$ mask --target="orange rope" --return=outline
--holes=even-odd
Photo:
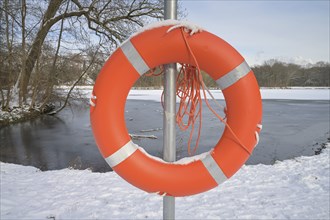
[[[200,72],[196,71],[196,68],[190,65],[185,64],[181,64],[182,66],[177,78],[177,90],[176,95],[180,98],[180,102],[178,110],[176,116],[176,121],[180,129],[184,131],[191,127],[191,129],[188,144],[188,154],[191,155],[191,143],[195,127],[196,119],[199,122],[198,133],[195,146],[192,151],[194,155],[198,147],[202,125],[202,99],[200,91],[201,89]],[[187,118],[186,122],[184,122],[185,115]]]
[[[155,68],[148,70],[150,71],[146,73],[145,76],[158,76],[164,73],[164,68],[163,66],[159,66],[159,67],[155,67]],[[158,68],[159,68],[160,72],[159,70],[159,73],[156,73],[156,72]]]
[[[198,81],[199,81],[202,88],[203,93],[205,101],[206,104],[211,111],[227,128],[236,140],[245,151],[250,155],[251,153],[249,149],[243,144],[234,132],[226,121],[211,107],[209,103],[206,95],[205,88],[206,87],[203,81],[199,66],[196,58],[194,54],[191,49],[189,44],[184,33],[184,31],[181,27],[181,32],[186,45],[193,59],[196,66],[195,70],[199,73],[197,74],[199,78]],[[198,112],[197,115],[200,115],[200,121],[201,123],[202,119],[201,113]],[[199,140],[200,132],[200,128],[199,130],[198,139],[196,140]],[[189,151],[189,143],[188,145],[188,153]]]
[[[207,98],[206,93],[207,88],[204,83],[203,80],[199,65],[195,56],[191,49],[186,37],[183,30],[185,29],[181,28],[181,32],[185,43],[189,52],[193,59],[195,66],[187,64],[179,64],[182,66],[178,74],[176,87],[177,89],[176,94],[180,99],[179,107],[176,116],[176,121],[179,127],[183,131],[185,131],[191,127],[188,143],[187,149],[189,155],[197,153],[196,152],[199,144],[201,132],[202,124],[202,93],[207,106],[211,111],[227,128],[242,148],[250,155],[251,153],[244,145],[237,136],[225,120],[226,117],[222,118],[210,105]],[[198,131],[198,135],[196,140],[195,145],[191,153],[191,143],[195,128],[195,124],[197,120],[199,122]],[[158,76],[164,72],[164,68],[161,66],[161,72],[156,74],[155,72],[156,68],[152,69],[146,76]],[[161,97],[161,102],[164,109],[164,90]],[[227,108],[223,108],[226,115]]]

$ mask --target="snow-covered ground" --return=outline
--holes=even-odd
[[[176,199],[176,219],[326,219],[330,219],[329,169],[330,143],[325,150],[319,155],[308,157],[301,157],[276,163],[272,165],[257,165],[245,166],[233,177],[223,184],[212,190],[198,195]],[[1,163],[1,219],[162,219],[162,197],[157,195],[145,193],[127,183],[114,172],[102,173],[93,173],[88,170],[73,170],[67,169],[43,172],[33,167]]]

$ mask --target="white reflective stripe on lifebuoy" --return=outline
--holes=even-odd
[[[217,80],[216,81],[216,82],[219,86],[222,91],[235,83],[246,75],[251,71],[251,69],[247,63],[245,62],[247,61],[243,61],[242,63],[232,70]]]
[[[202,162],[205,167],[208,171],[210,175],[211,175],[218,185],[222,183],[228,179],[225,175],[222,170],[218,165],[214,159],[211,155],[212,154],[208,154],[205,158],[201,159]]]
[[[121,49],[126,57],[139,74],[142,75],[150,69],[141,56],[134,46],[130,40],[126,41],[121,47]]]
[[[125,160],[135,152],[138,148],[131,140],[130,141],[114,153],[105,159],[110,166],[110,167],[114,167],[119,164]]]

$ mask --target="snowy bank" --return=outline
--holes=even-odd
[[[176,219],[329,219],[330,215],[329,171],[330,143],[320,155],[309,157],[301,157],[276,163],[272,165],[261,165],[245,166],[232,178],[218,187],[205,193],[193,196],[176,199]],[[81,171],[68,169],[42,172],[36,168],[4,163],[0,163],[1,167],[1,219],[135,219],[162,219],[162,197],[141,191],[122,180],[115,172],[101,173],[93,173],[88,170]]]
[[[286,88],[270,87],[261,87],[260,90],[262,99],[274,99],[297,100],[330,100],[330,87],[290,87]],[[163,91],[162,89],[149,88],[143,89],[145,88],[135,88],[130,90],[128,97],[128,99],[137,100],[145,100],[160,101],[160,98]],[[93,86],[77,86],[75,92],[77,92],[81,95],[87,97],[85,98],[90,98]],[[212,95],[217,99],[224,99],[223,95],[220,89],[211,89]],[[69,88],[65,86],[61,86],[57,88],[57,92],[63,93],[67,92]]]
[[[292,87],[294,88],[287,88],[283,89],[277,88],[261,88],[260,90],[262,99],[267,100],[265,99],[299,100],[330,100],[330,89],[322,87],[323,88],[317,88],[309,87],[305,88],[301,87],[296,87],[298,88]],[[161,93],[162,95],[162,90],[131,90],[128,96],[128,99],[139,100],[147,100],[160,101]],[[223,95],[221,90],[211,90],[213,96],[217,99],[224,99]]]

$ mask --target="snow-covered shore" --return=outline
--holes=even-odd
[[[259,89],[263,100],[272,99],[297,100],[330,100],[330,87],[293,87],[283,88],[273,87],[275,88],[269,87],[263,87]],[[127,99],[138,100],[147,100],[160,101],[160,98],[163,91],[162,89],[151,88],[147,89],[141,88],[133,88],[130,92]],[[91,92],[94,86],[77,86],[76,89],[81,95],[85,95],[87,99],[90,98]],[[212,95],[217,99],[224,99],[222,92],[218,89],[211,89]],[[57,88],[59,92],[60,91],[67,91],[70,87],[62,86]]]
[[[319,155],[308,157],[301,157],[276,163],[272,165],[257,165],[245,166],[232,178],[223,184],[212,190],[198,195],[176,199],[176,219],[330,219],[330,194],[329,175],[330,143],[325,150]],[[1,205],[0,209],[1,219],[135,219],[162,219],[162,197],[141,191],[122,180],[115,172],[101,173],[93,173],[88,170],[73,170],[67,169],[42,172],[36,168],[4,163],[1,162]]]
[[[312,87],[293,87],[291,88],[261,88],[260,90],[261,96],[263,100],[273,99],[284,100],[330,100],[330,88],[326,88],[324,87],[320,88]],[[161,93],[162,95],[162,90],[144,90],[138,89],[140,90],[131,90],[128,96],[128,99],[139,100],[147,100],[160,101]],[[217,99],[224,99],[223,95],[221,90],[211,90],[213,96]]]

